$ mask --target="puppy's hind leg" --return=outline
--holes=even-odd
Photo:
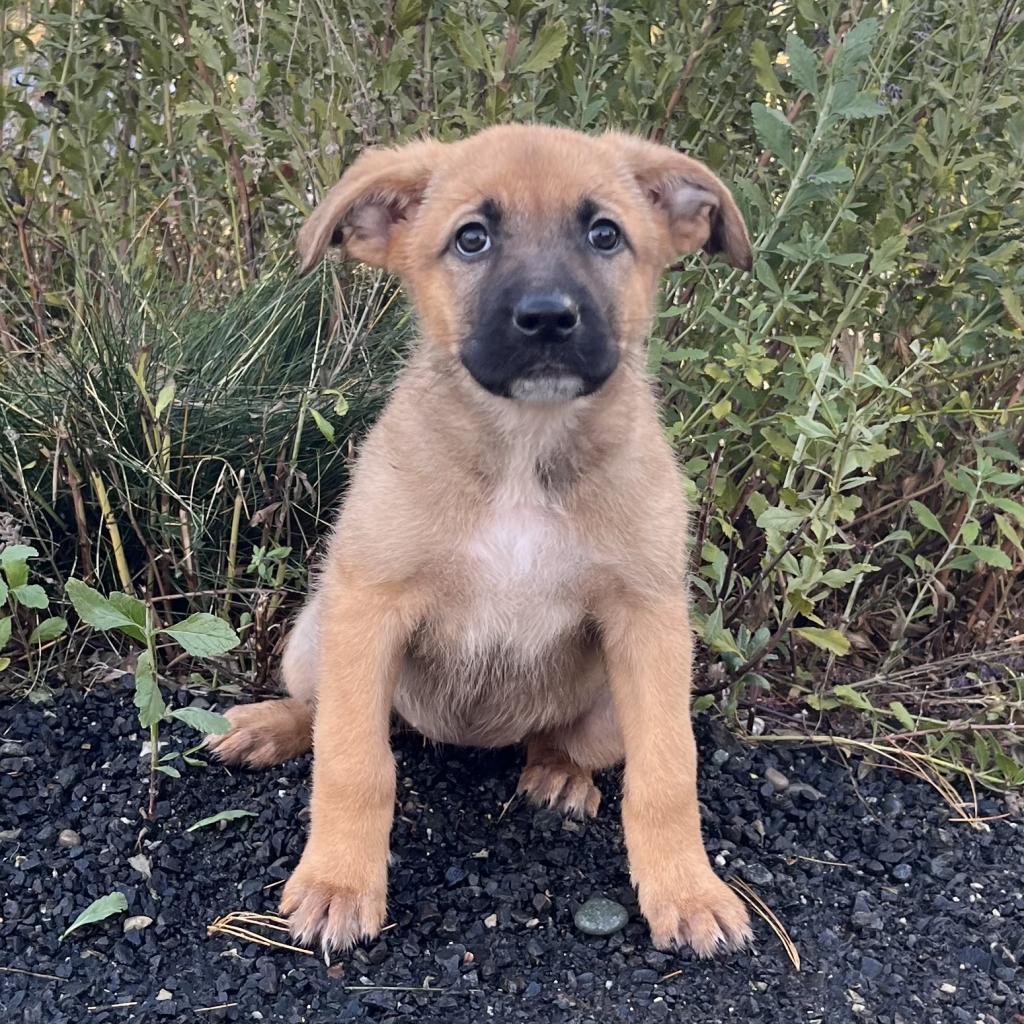
[[[524,793],[535,803],[556,808],[573,817],[592,817],[596,815],[601,798],[601,792],[593,782],[592,772],[610,767],[623,759],[623,741],[610,693],[604,693],[590,710],[570,726],[534,737],[528,741],[527,762],[519,780],[518,791]]]
[[[319,639],[319,602],[315,596],[298,616],[287,643],[282,663],[282,674],[288,697],[235,706],[224,712],[232,727],[226,734],[207,736],[206,745],[218,759],[230,764],[243,764],[255,768],[268,767],[302,755],[311,748]]]

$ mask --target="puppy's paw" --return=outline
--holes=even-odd
[[[386,893],[384,889],[368,889],[346,884],[345,878],[317,878],[300,864],[284,887],[280,908],[282,914],[288,917],[291,934],[303,946],[319,945],[325,952],[333,950],[346,951],[360,940],[373,938],[381,931],[386,915]]]
[[[698,880],[688,879],[688,885],[671,888],[641,883],[639,890],[640,907],[649,924],[653,943],[659,950],[688,945],[700,957],[710,957],[718,953],[738,950],[746,946],[752,938],[748,912],[740,898],[708,868]]]
[[[282,699],[235,706],[223,713],[232,726],[228,733],[207,735],[204,746],[217,758],[227,764],[242,764],[254,768],[266,768],[303,754],[311,746],[312,713],[308,705],[293,699]]]
[[[567,760],[545,760],[526,764],[520,778],[517,791],[526,794],[534,803],[554,808],[575,818],[592,817],[596,815],[601,799],[600,790],[594,785],[591,773],[580,768]]]

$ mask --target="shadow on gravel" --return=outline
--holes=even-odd
[[[5,1019],[31,1022],[206,1021],[329,1022],[352,1019],[425,1022],[752,1021],[762,1024],[853,1021],[916,1024],[1023,1024],[1024,898],[1020,822],[999,821],[983,832],[948,822],[949,812],[929,788],[884,770],[856,778],[834,752],[745,749],[699,725],[703,758],[701,792],[709,850],[725,876],[737,875],[753,886],[785,924],[803,959],[795,973],[774,934],[758,919],[755,951],[714,963],[653,950],[629,889],[617,818],[619,779],[613,772],[600,780],[606,797],[597,821],[579,825],[516,801],[501,815],[515,789],[518,755],[431,748],[409,734],[397,739],[400,808],[394,832],[390,931],[328,969],[321,960],[205,934],[208,923],[232,910],[275,911],[277,886],[299,857],[305,826],[308,758],[262,774],[198,768],[165,783],[158,827],[137,850],[146,786],[130,692],[124,689],[63,696],[52,707],[0,702],[0,998]],[[626,905],[630,923],[611,938],[587,938],[573,927],[574,909],[595,894]],[[128,912],[57,941],[62,931],[90,901],[115,889],[127,896]],[[235,807],[257,815],[189,834],[183,830],[200,818]],[[1000,799],[982,800],[981,814],[1006,813]],[[192,738],[171,729],[171,749],[183,749]],[[143,916],[152,924],[124,933],[126,919]]]

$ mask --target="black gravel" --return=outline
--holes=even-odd
[[[504,1021],[867,1022],[890,1024],[1024,1024],[1022,851],[1020,823],[1002,819],[981,832],[949,821],[949,811],[930,787],[883,770],[861,775],[831,752],[740,747],[720,729],[701,722],[702,790],[708,846],[723,873],[747,879],[784,922],[803,959],[798,974],[764,921],[755,920],[756,950],[713,963],[653,950],[628,885],[618,820],[618,775],[603,777],[605,801],[597,821],[580,825],[514,800],[518,754],[430,748],[410,734],[397,739],[401,805],[394,832],[390,931],[329,968],[320,960],[205,933],[208,922],[231,910],[274,911],[277,891],[302,851],[309,759],[261,773],[185,767],[181,780],[164,779],[159,825],[137,848],[147,788],[129,690],[65,693],[52,705],[0,703],[0,999],[4,1019],[32,1022],[181,1021]],[[625,930],[605,939],[582,936],[573,925],[573,912],[591,895],[612,898],[631,911]],[[59,935],[88,903],[115,889],[127,896],[128,913],[85,928],[60,943]],[[257,816],[187,834],[185,826],[229,807],[249,809]],[[185,749],[194,735],[174,724],[169,749]],[[142,931],[122,932],[125,918],[141,914],[154,921]],[[1008,811],[999,798],[981,800],[983,815]],[[141,852],[152,868],[147,878],[130,861]]]

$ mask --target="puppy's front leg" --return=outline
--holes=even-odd
[[[290,917],[291,931],[303,944],[319,940],[324,948],[346,949],[362,937],[372,937],[380,931],[385,917],[388,850],[395,800],[395,763],[390,746],[389,724],[395,681],[405,636],[402,595],[327,576],[321,595],[320,651],[314,731],[310,834],[300,862],[284,888],[280,911]]]
[[[696,788],[697,758],[690,714],[690,685],[692,642],[686,596],[681,592],[657,601],[619,604],[602,615],[606,664],[625,743],[625,770],[622,812],[631,876],[637,887],[640,907],[649,924],[654,944],[660,948],[688,944],[701,956],[741,946],[750,938],[749,919],[741,900],[713,873],[702,843]]]

